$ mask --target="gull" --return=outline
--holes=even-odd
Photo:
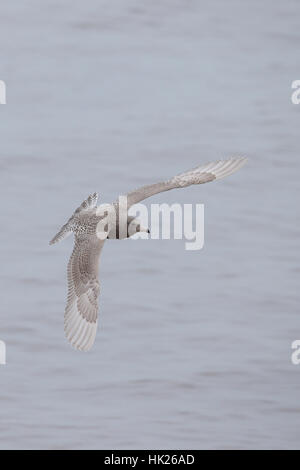
[[[78,207],[70,218],[50,242],[50,245],[57,243],[70,234],[74,233],[74,247],[67,267],[68,292],[64,318],[64,326],[65,336],[73,348],[82,351],[89,351],[92,347],[95,340],[98,322],[98,299],[100,292],[100,286],[98,278],[100,256],[105,240],[99,237],[97,233],[97,226],[102,217],[97,210],[98,193],[93,193]],[[164,182],[144,186],[127,194],[127,210],[134,205],[158,193],[177,188],[183,188],[192,185],[201,184],[224,178],[235,172],[245,165],[247,158],[241,157],[234,157],[226,160],[220,160],[209,163],[180,174]],[[126,238],[130,236],[129,232],[121,237],[119,227],[119,216],[115,220],[115,226],[109,226],[107,238]],[[148,228],[143,228],[138,220],[128,215],[126,223],[128,228],[130,223],[135,223],[137,232],[149,232]],[[120,210],[119,202],[115,201],[113,205],[118,215]]]

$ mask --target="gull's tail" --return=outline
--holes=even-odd
[[[73,227],[74,217],[80,213],[84,211],[88,211],[95,208],[97,204],[98,197],[98,193],[93,193],[85,200],[82,203],[75,211],[66,224],[65,223],[56,235],[55,235],[49,243],[51,245],[57,243],[65,238],[72,233],[73,229]]]
[[[64,224],[57,234],[53,237],[49,243],[51,245],[57,243],[72,233],[71,221],[73,217],[73,215],[66,224]]]

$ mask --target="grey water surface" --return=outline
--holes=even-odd
[[[291,342],[300,338],[299,285],[299,188],[300,166],[299,139],[300,107],[291,103],[291,81],[299,79],[300,5],[297,0],[277,1],[123,0],[49,1],[26,0],[0,3],[0,79],[7,83],[7,105],[0,105],[1,281],[0,337],[7,345],[7,364],[0,367],[0,449],[199,449],[300,448],[300,367],[291,363]],[[249,156],[247,167],[225,180],[158,195],[146,202],[205,204],[205,245],[201,251],[185,251],[184,240],[107,241],[101,257],[100,325],[94,349],[86,354],[72,350],[63,337],[63,317],[66,294],[66,264],[72,248],[72,238],[50,248],[48,242],[87,195],[98,190],[101,202],[109,202],[129,189],[164,179],[197,165],[233,155]]]

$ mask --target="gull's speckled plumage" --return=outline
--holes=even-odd
[[[95,339],[98,319],[98,299],[100,291],[100,285],[98,279],[99,259],[105,240],[100,240],[95,233],[100,217],[96,215],[98,194],[94,193],[87,198],[75,211],[68,221],[49,243],[55,244],[73,232],[75,239],[74,248],[68,264],[68,293],[64,324],[66,337],[73,347],[82,351],[90,351]],[[247,158],[231,158],[227,160],[221,160],[197,167],[191,170],[178,175],[165,182],[144,186],[127,194],[127,203],[128,209],[133,205],[155,194],[177,188],[181,188],[197,184],[201,184],[226,177],[240,169],[246,162]],[[118,203],[114,202],[116,209]]]

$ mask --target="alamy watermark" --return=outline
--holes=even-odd
[[[4,81],[2,80],[0,80],[0,104],[6,104],[6,85]]]
[[[0,365],[5,365],[6,363],[6,346],[5,342],[0,340]]]
[[[291,347],[294,351],[291,356],[291,362],[295,365],[299,365],[300,363],[300,340],[294,340],[291,345]]]
[[[165,204],[151,204],[150,209],[144,204],[136,204],[128,209],[126,196],[120,196],[117,204],[102,204],[98,206],[96,214],[100,219],[97,226],[97,237],[102,240],[109,238],[117,238],[121,239],[131,237],[134,239],[140,238],[145,239],[185,239],[185,250],[201,250],[204,245],[204,204],[182,204],[175,203],[171,205]],[[151,231],[149,231],[149,221],[151,224]]]
[[[295,90],[292,94],[291,96],[291,100],[293,104],[298,105],[300,102],[300,80],[294,80],[292,83],[291,88]]]

